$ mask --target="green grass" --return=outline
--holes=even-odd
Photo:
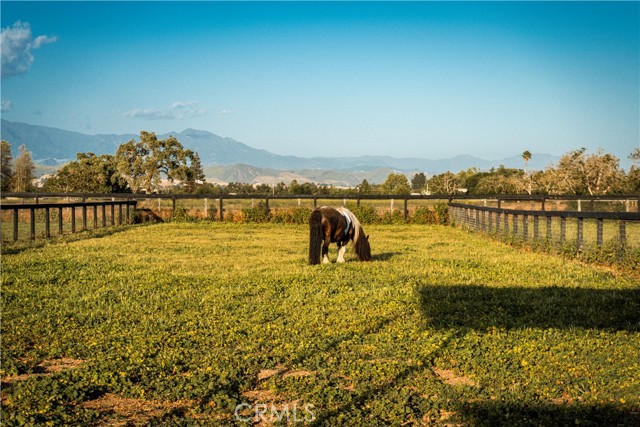
[[[640,283],[633,277],[542,253],[525,252],[457,228],[412,225],[366,226],[375,258],[370,263],[358,263],[351,254],[345,264],[310,266],[306,264],[308,229],[304,226],[200,222],[163,224],[132,228],[95,238],[24,249],[2,257],[2,375],[3,425],[251,425],[233,416],[237,405],[246,403],[239,415],[250,418],[262,403],[274,425],[286,423],[337,426],[414,425],[638,425],[640,406]],[[76,361],[74,369],[48,370],[47,366],[69,358]]]

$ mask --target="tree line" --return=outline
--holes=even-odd
[[[602,150],[590,154],[583,148],[565,153],[558,162],[541,171],[527,171],[527,165],[532,156],[529,151],[525,151],[522,156],[525,163],[525,169],[498,167],[485,172],[473,168],[456,173],[447,172],[427,178],[423,173],[414,175],[411,182],[413,191],[424,192],[430,194],[454,194],[462,192],[470,194],[502,194],[597,195],[640,194],[640,148],[636,148],[628,157],[633,162],[628,172],[621,168],[619,158]]]
[[[424,172],[415,173],[410,180],[403,173],[390,173],[383,184],[372,184],[365,179],[353,188],[339,188],[334,186],[294,180],[287,184],[283,182],[273,185],[234,182],[224,185],[206,182],[198,153],[185,149],[176,138],[158,139],[154,133],[141,131],[139,141],[131,140],[119,146],[114,155],[87,153],[78,153],[75,160],[68,163],[45,181],[41,189],[33,188],[34,164],[29,151],[24,146],[18,147],[19,155],[13,160],[10,143],[2,140],[1,167],[2,191],[25,192],[39,190],[46,192],[135,193],[163,192],[213,194],[336,195],[359,194],[389,194],[406,195],[411,193],[453,195],[462,193],[471,194],[566,194],[586,195],[640,194],[640,148],[636,148],[629,156],[633,163],[628,172],[623,170],[617,157],[601,150],[589,155],[584,148],[565,153],[557,163],[541,171],[528,171],[528,163],[533,155],[528,151],[523,152],[524,169],[500,167],[485,171],[473,168],[454,173],[449,171],[428,177]],[[163,186],[163,179],[172,185]]]

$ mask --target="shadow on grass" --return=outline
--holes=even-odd
[[[1,254],[6,255],[18,254],[26,250],[43,247],[48,245],[52,245],[64,243],[69,243],[81,240],[100,238],[109,236],[129,230],[133,227],[139,227],[144,225],[121,225],[76,232],[76,233],[69,233],[52,237],[48,239],[42,237],[33,241],[27,240],[20,240],[16,242],[10,242],[2,241]]]
[[[372,261],[386,261],[394,257],[403,254],[400,252],[383,252],[385,253],[381,253],[373,254],[371,260]]]
[[[482,331],[492,327],[511,329],[536,328],[577,328],[635,332],[640,330],[640,289],[609,290],[554,287],[532,288],[513,287],[497,288],[480,285],[436,285],[417,288],[422,313],[429,325],[439,328],[465,327]]]
[[[461,421],[465,425],[477,427],[510,426],[547,426],[551,427],[583,425],[596,426],[613,426],[628,427],[640,425],[640,414],[637,409],[624,409],[611,405],[560,404],[546,403],[485,401],[460,403],[459,407],[456,412]]]

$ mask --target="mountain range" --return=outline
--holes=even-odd
[[[521,155],[495,160],[487,160],[465,155],[445,159],[401,158],[385,156],[335,157],[319,157],[307,158],[274,154],[266,150],[256,149],[236,140],[219,136],[207,131],[188,129],[157,136],[163,139],[173,134],[183,146],[199,153],[208,180],[223,183],[228,182],[269,183],[295,180],[337,185],[355,185],[366,179],[371,183],[382,183],[390,172],[401,172],[409,176],[419,171],[429,175],[450,171],[455,172],[473,167],[484,170],[500,166],[519,168],[524,166]],[[44,165],[59,165],[75,159],[77,152],[91,152],[97,154],[114,154],[120,144],[139,137],[134,134],[107,134],[91,135],[49,127],[9,121],[1,119],[1,139],[9,141],[15,153],[22,143],[30,150],[35,161]],[[528,165],[531,170],[542,169],[558,160],[557,156],[534,153]]]

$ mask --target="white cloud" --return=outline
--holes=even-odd
[[[125,117],[130,118],[140,118],[150,120],[180,120],[207,115],[206,109],[200,107],[198,102],[191,102],[174,102],[171,106],[161,109],[135,109],[125,112]]]
[[[58,37],[50,37],[41,35],[33,39],[30,24],[17,21],[13,26],[1,29],[0,39],[1,63],[1,78],[6,78],[27,73],[31,67],[34,60],[32,51],[39,48],[44,45],[56,42]]]
[[[8,100],[2,100],[1,103],[1,112],[7,112],[11,110],[12,106],[12,101]]]
[[[234,113],[232,110],[224,109],[220,111],[217,113],[220,115],[230,115]]]

